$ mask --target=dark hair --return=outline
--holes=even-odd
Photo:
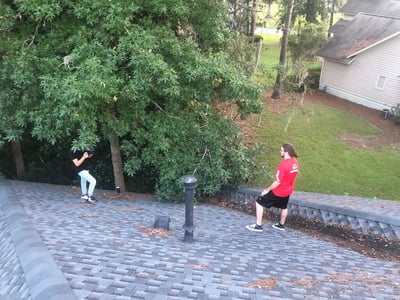
[[[286,143],[282,145],[283,150],[288,153],[290,157],[298,157],[298,155],[293,145],[289,143]]]

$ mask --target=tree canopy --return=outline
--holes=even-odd
[[[224,184],[237,184],[251,178],[254,165],[235,125],[216,113],[213,104],[217,101],[229,101],[236,104],[242,117],[260,110],[260,90],[247,79],[238,65],[231,61],[224,50],[230,41],[223,2],[208,0],[62,0],[4,0],[0,5],[0,76],[1,80],[0,101],[1,112],[0,131],[3,141],[20,140],[27,131],[36,138],[52,144],[72,142],[71,148],[83,149],[105,140],[119,141],[111,144],[120,147],[125,175],[132,176],[142,169],[153,169],[158,195],[168,199],[180,193],[180,179],[186,175],[198,175],[200,193],[214,193]]]
[[[296,22],[299,22],[301,18],[304,18],[305,22],[309,23],[313,23],[326,22],[328,19],[328,7],[329,9],[328,2],[330,0],[296,0],[293,10],[292,21],[292,25],[296,27]],[[280,16],[281,14],[281,25],[284,26],[284,14],[283,12],[287,6],[289,0],[281,0],[281,4],[280,9],[282,10]]]

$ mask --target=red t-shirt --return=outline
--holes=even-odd
[[[283,197],[291,196],[290,195],[293,191],[296,178],[299,171],[299,165],[298,161],[294,158],[290,158],[282,161],[278,166],[275,180],[280,182],[279,186],[274,189],[273,192],[276,196]]]

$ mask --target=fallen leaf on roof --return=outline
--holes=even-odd
[[[257,281],[251,282],[245,287],[254,288],[262,289],[266,288],[271,289],[275,288],[278,284],[278,281],[274,279],[270,278],[265,279]]]
[[[119,210],[124,211],[139,211],[144,209],[142,208],[128,207],[124,207]]]
[[[170,235],[170,231],[169,231],[165,229],[149,227],[139,227],[138,230],[139,231],[143,233],[145,233],[152,236],[166,236]]]

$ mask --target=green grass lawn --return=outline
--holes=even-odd
[[[281,36],[279,35],[266,34],[262,34],[263,40],[263,48],[261,53],[260,60],[267,69],[272,71],[273,70],[275,71],[274,74],[276,74],[275,67],[276,69],[278,62],[279,64],[280,46],[280,40]]]
[[[268,186],[272,180],[270,176],[275,173],[275,168],[281,159],[279,153],[280,145],[286,141],[294,144],[300,156],[299,160],[301,167],[295,190],[321,193],[396,200],[400,200],[400,187],[398,180],[400,165],[400,152],[387,146],[379,150],[372,150],[353,147],[337,136],[341,134],[371,135],[382,134],[380,130],[367,122],[346,112],[326,106],[305,101],[302,108],[289,108],[287,112],[282,114],[263,114],[260,124],[255,125],[259,141],[266,144],[264,153],[260,159],[260,163],[265,164],[270,172],[263,177],[252,183],[257,186]]]
[[[269,88],[274,85],[277,73],[277,67],[279,62],[280,50],[280,40],[281,36],[274,34],[260,34],[263,38],[263,45],[262,50],[260,54],[260,64],[261,62],[263,72],[256,74],[255,79],[254,77],[255,82],[265,87],[265,88]]]
[[[259,141],[267,145],[259,163],[266,165],[270,173],[251,183],[257,186],[264,186],[269,185],[275,172],[275,168],[280,160],[279,153],[280,145],[287,141],[293,143],[300,154],[299,161],[301,165],[301,171],[297,179],[296,189],[302,191],[373,198],[400,200],[400,186],[398,182],[400,166],[400,151],[388,146],[378,150],[365,149],[353,147],[338,137],[340,134],[353,135],[374,135],[383,134],[380,130],[367,122],[346,112],[319,104],[314,104],[305,100],[301,109],[294,106],[282,114],[273,114],[263,113],[260,123],[254,123]],[[276,72],[275,68],[279,62],[280,40],[280,35],[263,35],[263,48],[261,61],[267,68],[269,72]]]

